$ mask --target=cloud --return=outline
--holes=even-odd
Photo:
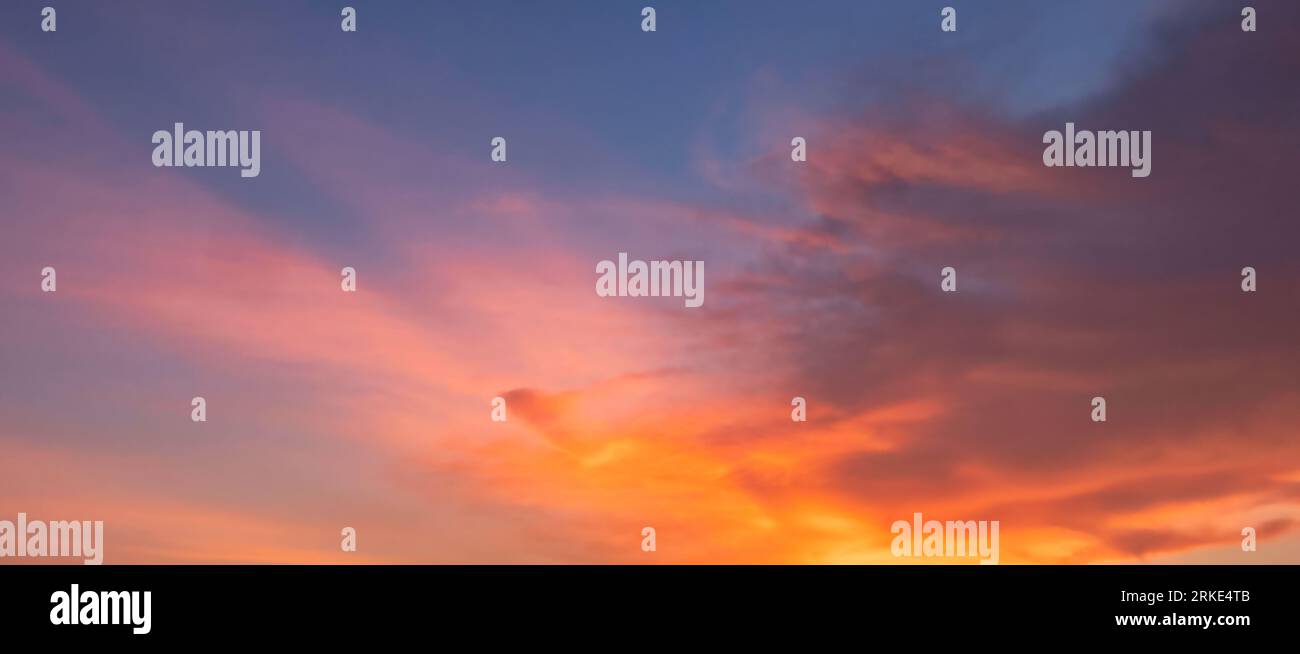
[[[1287,439],[1297,388],[1291,374],[1300,353],[1286,334],[1299,327],[1295,260],[1275,245],[1297,232],[1284,207],[1295,148],[1278,147],[1300,136],[1293,111],[1295,43],[1278,36],[1243,44],[1235,24],[1197,24],[1162,43],[1161,56],[1085,106],[1062,107],[1034,116],[1003,120],[977,111],[897,103],[827,119],[817,163],[795,181],[820,224],[843,224],[835,247],[788,250],[788,258],[755,274],[779,280],[751,292],[795,303],[806,329],[792,339],[806,365],[789,383],[851,415],[881,402],[927,397],[945,407],[943,414],[905,430],[892,449],[845,452],[815,475],[860,506],[906,513],[932,506],[970,514],[1027,518],[1032,525],[1094,533],[1115,557],[1183,550],[1225,538],[1202,530],[1180,531],[1181,515],[1147,529],[1108,530],[1098,523],[1163,504],[1182,505],[1230,497],[1251,485],[1266,492],[1265,476],[1292,468],[1299,452]],[[1047,169],[1038,164],[1039,136],[1069,120],[1082,126],[1154,130],[1155,170],[1149,184],[1112,170]],[[1102,478],[1125,470],[1166,479],[1045,501],[1031,517],[994,499],[1007,487],[1030,497],[1041,487]],[[1243,265],[1267,266],[1276,285],[1268,295],[1244,295],[1237,287]],[[948,264],[959,270],[960,294],[945,297],[938,289],[938,270]],[[1111,421],[1099,426],[1087,420],[1092,395],[1108,396]],[[1219,469],[1179,477],[1188,465],[1213,466]],[[1232,93],[1218,82],[1229,77]]]
[[[503,562],[641,562],[640,528],[658,528],[660,562],[890,562],[888,524],[918,511],[936,519],[1001,519],[1005,562],[1176,560],[1229,546],[1247,524],[1269,539],[1295,531],[1300,448],[1295,442],[1300,287],[1290,186],[1300,135],[1295,42],[1278,29],[1244,36],[1235,27],[1175,16],[1109,90],[1081,102],[1015,117],[919,90],[814,112],[755,103],[756,126],[769,111],[811,126],[809,164],[792,168],[783,138],[759,130],[760,154],[730,162],[704,147],[700,169],[725,186],[702,198],[608,189],[579,192],[539,174],[448,154],[439,142],[297,83],[292,91],[244,93],[267,131],[289,204],[340,212],[329,228],[288,220],[284,203],[257,203],[203,176],[113,158],[145,147],[34,62],[6,49],[0,73],[19,102],[7,106],[0,166],[8,226],[2,266],[8,363],[0,460],[23,460],[30,475],[74,468],[91,478],[45,506],[92,516],[99,507],[128,533],[113,561],[337,561],[337,529],[358,526],[365,560]],[[682,312],[679,304],[594,296],[594,264],[623,250],[643,257],[704,258],[710,287],[705,311]],[[1044,169],[1040,136],[1069,120],[1088,127],[1154,130],[1153,176],[1137,181],[1121,170]],[[190,395],[208,394],[211,419],[200,436],[184,420]],[[58,297],[39,294],[33,271],[59,265]],[[1242,265],[1261,271],[1260,293],[1237,290]],[[360,293],[339,292],[341,266],[357,266]],[[1089,421],[1091,396],[1108,397],[1109,422]],[[939,269],[958,269],[959,293],[939,292]],[[489,422],[490,398],[507,398],[509,422]],[[790,422],[791,397],[808,398],[809,422]],[[255,546],[227,547],[219,540],[229,530],[249,535]],[[6,489],[6,502],[42,505],[40,495]],[[1300,10],[1280,4],[1269,20],[1296,22]],[[100,470],[84,461],[85,450],[113,464]],[[182,519],[174,532],[149,527],[171,518]]]

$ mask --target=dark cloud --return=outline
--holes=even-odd
[[[861,502],[894,504],[958,496],[982,486],[961,473],[966,465],[995,471],[1004,480],[1041,483],[1042,475],[1150,468],[1175,459],[1218,468],[1215,472],[1118,485],[1046,505],[1037,519],[1085,530],[1099,516],[1270,488],[1264,478],[1300,465],[1300,450],[1291,441],[1299,409],[1300,260],[1294,254],[1300,231],[1293,179],[1300,159],[1300,42],[1289,32],[1300,23],[1300,5],[1286,3],[1260,10],[1271,26],[1246,35],[1235,20],[1209,19],[1199,9],[1157,29],[1111,89],[1084,102],[1010,121],[976,109],[917,107],[902,99],[830,118],[822,142],[833,144],[798,184],[817,216],[805,230],[835,244],[819,248],[811,237],[791,246],[733,291],[765,296],[785,309],[766,322],[801,325],[794,333],[771,328],[768,347],[793,349],[800,377],[784,382],[851,416],[913,398],[938,398],[945,413],[912,427],[897,451],[850,453],[824,466],[822,482]],[[1154,143],[1152,175],[1136,180],[1124,169],[1048,169],[1041,165],[1041,135],[1068,120],[1085,129],[1151,129]],[[1155,530],[1110,534],[1115,548],[1136,554],[1190,545],[1197,539]],[[1240,293],[1239,270],[1248,264],[1260,271],[1260,293]],[[1108,397],[1110,421],[1101,426],[1088,420],[1092,395]],[[960,293],[939,292],[939,269],[957,267]],[[1026,507],[1003,505],[992,509],[1017,514]]]

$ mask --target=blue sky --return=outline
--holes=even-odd
[[[165,11],[166,3],[59,2],[61,32],[47,39],[35,28],[42,3],[23,0],[0,7],[6,39],[68,81],[126,130],[150,130],[171,117],[236,120],[257,91],[299,92],[397,128],[449,152],[479,151],[484,135],[508,130],[521,144],[564,151],[564,144],[587,139],[604,149],[605,158],[519,162],[558,183],[578,172],[587,183],[613,160],[644,177],[689,189],[695,181],[690,159],[692,142],[704,131],[744,125],[742,114],[757,93],[779,89],[778,101],[812,111],[835,111],[884,99],[898,83],[987,109],[1022,114],[1084,97],[1105,85],[1124,56],[1142,47],[1136,40],[1165,3],[1006,1],[959,8],[959,33],[943,34],[937,29],[942,2],[879,1],[811,2],[656,2],[661,29],[652,35],[639,32],[641,2],[355,3],[360,13],[358,33],[345,36],[327,29],[338,22],[338,2],[229,2],[180,13]],[[738,130],[733,139],[743,148],[748,135]]]

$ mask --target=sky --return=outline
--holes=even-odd
[[[1239,2],[657,2],[657,31],[641,32],[641,2],[356,2],[358,31],[339,30],[341,2],[21,2],[0,4],[0,517],[105,521],[105,563],[927,563],[890,554],[895,520],[999,520],[1002,563],[1300,562],[1300,268],[1294,173],[1300,166],[1300,5],[1257,0],[1259,31],[1242,32]],[[150,135],[179,122],[193,129],[261,129],[261,175],[245,179],[229,168],[154,168]],[[617,256],[705,261],[706,303],[691,310],[678,298],[603,298],[594,293],[596,263]],[[1069,122],[1090,129],[1152,130],[1152,173],[1042,166],[1042,135]],[[958,32],[939,31],[940,8],[957,7]],[[959,292],[940,291],[940,269],[958,270]],[[1242,266],[1258,270],[1258,292],[1240,291]],[[489,142],[508,138],[508,162],[491,162]],[[57,7],[57,32],[39,30],[44,5]],[[1092,397],[1107,397],[1107,422],[1090,420]],[[807,138],[808,161],[791,162],[792,137]],[[58,291],[41,292],[42,267],[56,267]],[[357,270],[357,293],[340,291],[342,267]],[[190,421],[192,397],[207,399],[207,422]],[[808,421],[789,419],[794,396],[807,398]],[[340,551],[341,528],[357,530],[357,552]],[[1242,528],[1257,529],[1258,551],[1241,551]],[[506,398],[508,421],[492,422],[490,401]],[[656,551],[641,551],[645,526],[656,528]]]

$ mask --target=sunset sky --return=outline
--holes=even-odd
[[[105,563],[912,563],[889,554],[895,519],[1000,520],[1002,563],[1191,562],[1300,563],[1300,2],[1257,0],[1259,31],[1242,33],[1239,2],[680,1],[436,2],[20,2],[0,3],[0,519],[104,520]],[[1152,130],[1152,176],[1137,180],[1124,169],[1044,168],[1042,135],[1070,121],[1086,129]],[[261,129],[261,176],[245,180],[232,168],[154,168],[150,135],[179,122],[193,129]],[[598,298],[596,263],[625,251],[631,258],[704,260],[706,303],[690,310],[677,298]],[[959,31],[939,31],[939,9],[957,6]],[[343,4],[358,8],[357,33],[338,29]],[[939,291],[942,267],[958,269],[959,293]],[[58,8],[58,32],[39,31],[42,6]],[[494,136],[508,138],[508,163],[488,160]],[[656,33],[640,31],[642,5],[658,8]],[[207,423],[190,422],[191,397],[207,398]],[[509,422],[490,421],[492,397],[507,398]],[[1090,399],[1107,397],[1108,422],[1092,423]],[[790,421],[793,396],[808,398],[808,422]],[[340,292],[342,267],[357,269],[358,293]],[[58,292],[40,292],[42,267],[57,268]],[[357,529],[358,552],[340,552],[340,529]],[[1258,529],[1259,551],[1241,552],[1241,528]],[[792,137],[808,139],[808,162],[790,161]],[[1258,269],[1258,292],[1240,291],[1242,267]],[[641,552],[642,527],[657,529],[657,552]]]

